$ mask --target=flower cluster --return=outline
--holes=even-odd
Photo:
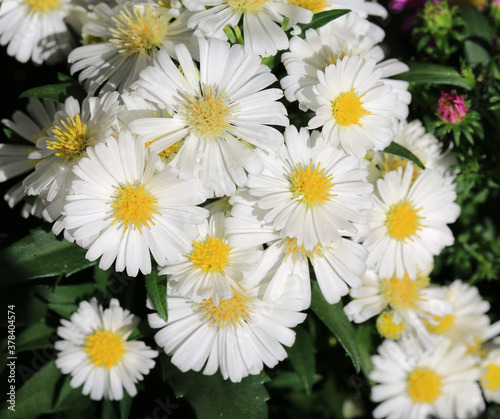
[[[0,6],[0,43],[20,61],[37,63],[65,61],[87,96],[82,100],[69,95],[62,104],[32,97],[25,113],[19,111],[2,123],[27,141],[27,145],[0,144],[0,181],[26,176],[5,194],[10,206],[34,196],[21,210],[52,223],[52,231],[86,250],[86,259],[132,277],[157,272],[167,289],[168,320],[151,297],[147,299],[148,321],[157,343],[180,371],[194,370],[238,382],[284,360],[295,339],[293,328],[304,321],[311,302],[312,284],[317,283],[325,301],[331,305],[350,295],[344,310],[350,320],[359,324],[377,315],[376,328],[385,340],[374,359],[372,400],[381,403],[374,412],[376,417],[469,417],[484,410],[484,399],[499,401],[499,350],[486,351],[482,344],[500,332],[485,314],[490,308],[475,288],[458,281],[443,287],[429,282],[435,256],[455,241],[450,227],[460,215],[455,183],[457,158],[451,148],[445,147],[417,120],[407,121],[411,99],[407,82],[393,77],[409,71],[408,65],[387,56],[381,44],[386,33],[366,18],[387,15],[381,5],[364,1],[206,0],[77,3],[71,0],[4,0]],[[57,366],[93,399],[117,400],[136,393],[135,383],[152,369],[157,352],[139,342],[127,340],[138,320],[113,299],[106,310],[94,300],[81,302],[77,311],[59,329]],[[444,94],[436,108],[440,119],[458,127],[469,112],[463,97]],[[313,20],[319,12],[348,8],[352,11],[331,12],[329,22]],[[80,34],[80,47],[70,38],[73,32]]]

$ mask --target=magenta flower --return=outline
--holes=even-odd
[[[450,123],[458,123],[462,121],[465,117],[465,115],[469,112],[469,108],[467,108],[465,102],[464,95],[460,96],[456,94],[453,89],[451,93],[441,92],[441,97],[438,102],[438,106],[437,113],[441,120]]]

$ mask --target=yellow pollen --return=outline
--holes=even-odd
[[[223,272],[228,262],[229,258],[230,246],[220,238],[211,237],[199,242],[195,240],[193,246],[193,250],[188,256],[196,267],[206,272]]]
[[[224,133],[228,131],[231,127],[230,122],[233,117],[236,106],[230,104],[229,98],[226,98],[225,93],[218,93],[215,88],[205,87],[202,96],[198,98],[190,97],[184,104],[184,110],[180,113],[187,125],[191,127],[194,133],[199,137],[203,139],[221,139]]]
[[[473,337],[472,342],[464,342],[467,348],[467,354],[473,354],[483,358],[487,356],[487,349],[483,347],[483,342],[484,344],[485,340],[478,337]]]
[[[324,249],[319,242],[311,251],[305,249],[304,245],[298,246],[296,238],[285,237],[283,240],[285,254],[287,259],[291,255],[293,262],[299,261],[300,262],[307,263],[308,256],[310,260],[314,266],[314,257],[322,257],[324,253]]]
[[[129,227],[137,228],[142,233],[141,229],[144,226],[151,228],[150,224],[154,225],[153,216],[160,213],[157,209],[157,200],[150,192],[145,189],[145,185],[140,185],[129,184],[119,187],[113,197],[113,201],[112,206],[114,219],[112,224],[118,221],[124,225],[123,233]]]
[[[122,337],[115,333],[103,330],[99,330],[91,334],[86,336],[84,346],[85,346],[84,350],[90,358],[90,362],[96,367],[102,366],[108,369],[118,364],[125,352],[124,343]]]
[[[398,156],[386,153],[384,153],[384,160],[380,168],[381,172],[381,177],[385,179],[385,175],[391,171],[397,171],[401,166],[405,170],[408,163],[408,159]],[[412,184],[420,174],[422,170],[418,166],[414,165],[413,168]],[[421,162],[425,165],[423,161]]]
[[[379,315],[376,321],[376,326],[378,331],[381,336],[387,339],[396,340],[400,338],[404,330],[404,325],[402,320],[400,324],[394,324],[394,311],[386,310]]]
[[[407,380],[407,392],[413,401],[413,402],[422,404],[427,403],[433,404],[441,394],[442,384],[442,378],[435,372],[427,368],[416,368],[409,376]]]
[[[396,204],[392,205],[387,214],[385,223],[388,232],[391,237],[399,241],[404,241],[407,239],[413,240],[413,236],[417,236],[417,231],[421,229],[422,225],[420,221],[425,218],[417,215],[420,209],[415,209],[411,202],[402,201]]]
[[[358,96],[355,92],[354,88],[349,92],[341,93],[332,103],[332,112],[335,119],[340,126],[349,126],[353,124],[361,126],[363,125],[359,122],[364,115],[372,113],[363,108],[363,103],[360,99],[365,95]]]
[[[158,8],[148,5],[141,7],[133,7],[133,12],[128,8],[123,9],[118,16],[112,18],[116,26],[110,29],[113,35],[110,40],[121,54],[126,55],[130,55],[141,52],[148,53],[155,53],[162,45],[165,39],[170,18],[158,13]]]
[[[29,8],[28,14],[38,14],[43,15],[52,13],[61,8],[61,0],[24,0],[23,3],[24,6]]]
[[[86,149],[88,144],[88,137],[87,139],[88,128],[86,124],[81,121],[80,117],[77,113],[76,117],[68,117],[66,121],[62,120],[60,121],[60,125],[56,125],[52,130],[54,137],[54,141],[46,140],[47,148],[55,151],[55,155],[70,160],[72,160],[81,156]]]
[[[258,13],[262,11],[269,0],[226,0],[229,7],[243,14],[248,13]]]
[[[495,391],[500,390],[500,366],[496,364],[489,364],[487,368],[487,373],[483,374],[480,380],[481,386],[491,391]]]
[[[219,329],[223,329],[230,326],[235,329],[247,323],[251,322],[252,306],[252,298],[243,294],[233,290],[233,297],[225,300],[221,300],[218,306],[214,305],[211,299],[201,302],[197,307],[199,312],[203,318],[208,323],[210,327],[215,327]]]
[[[289,2],[294,5],[300,7],[307,9],[314,13],[318,13],[326,9],[327,4],[325,0],[290,0]]]
[[[294,198],[298,198],[307,205],[312,206],[328,201],[334,195],[330,193],[331,189],[335,186],[332,182],[333,178],[332,174],[325,176],[325,169],[320,169],[321,162],[313,169],[312,162],[305,169],[300,167],[298,163],[296,166],[296,171],[290,172],[290,188]]]
[[[434,333],[439,334],[444,334],[450,329],[454,322],[455,317],[451,314],[441,317],[433,316],[433,320],[438,324],[433,324],[428,321],[425,321],[425,324],[428,330]]]
[[[425,276],[420,276],[413,280],[405,273],[405,275],[402,279],[398,279],[395,274],[391,279],[382,279],[380,284],[381,294],[384,299],[394,308],[397,310],[406,309],[412,309],[416,308],[418,303],[420,300],[420,291],[429,284],[429,278]]]

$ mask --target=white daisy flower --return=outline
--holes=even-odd
[[[152,328],[162,328],[155,334],[155,340],[168,355],[172,355],[171,362],[184,372],[190,370],[199,371],[203,369],[203,374],[212,375],[219,369],[224,379],[229,379],[234,382],[240,382],[243,377],[260,373],[265,365],[271,369],[280,361],[286,358],[287,354],[282,345],[292,346],[295,339],[295,332],[290,329],[304,321],[306,314],[299,312],[302,308],[300,288],[289,286],[275,303],[267,303],[263,298],[269,279],[264,277],[252,283],[239,284],[242,293],[235,290],[233,297],[222,301],[216,306],[211,299],[198,303],[180,296],[175,296],[168,292],[167,302],[169,310],[169,315],[167,324],[156,312],[148,316],[149,323]]]
[[[72,36],[65,22],[69,17],[75,7],[70,0],[3,0],[0,4],[0,45],[8,45],[7,54],[14,57],[20,62],[25,63],[31,59],[36,65],[46,62],[51,64],[65,60],[74,43]]]
[[[292,283],[301,286],[304,308],[309,308],[311,293],[309,265],[310,261],[321,290],[326,300],[331,304],[338,302],[342,296],[349,292],[349,287],[358,287],[362,285],[360,277],[366,270],[365,261],[367,254],[361,245],[350,240],[342,238],[340,242],[318,243],[309,250],[303,245],[298,245],[296,238],[287,237],[281,238],[280,232],[275,230],[271,224],[264,221],[265,212],[255,204],[255,197],[247,196],[244,191],[240,191],[238,195],[231,197],[230,202],[233,206],[231,210],[231,217],[227,219],[226,224],[229,244],[234,246],[243,245],[257,245],[266,243],[268,247],[253,274],[256,278],[266,274],[271,280],[264,296],[267,301],[273,301]]]
[[[136,95],[157,104],[171,114],[171,118],[162,117],[138,119],[130,123],[130,129],[146,142],[154,142],[149,146],[158,153],[184,139],[184,143],[171,164],[179,169],[181,178],[199,177],[211,195],[233,195],[236,191],[236,185],[241,186],[247,183],[247,172],[255,174],[262,170],[263,164],[253,149],[253,145],[272,152],[277,152],[283,141],[282,133],[268,125],[288,126],[285,107],[276,100],[282,97],[281,89],[265,89],[277,79],[257,56],[245,55],[242,45],[233,45],[217,40],[200,40],[200,67],[198,71],[185,45],[176,46],[176,52],[181,70],[163,50],[158,53],[153,64],[142,72],[139,80],[132,87]]]
[[[93,17],[84,26],[82,30],[86,36],[96,38],[100,41],[76,48],[69,54],[68,61],[72,63],[71,70],[72,74],[79,72],[79,81],[83,82],[90,95],[94,95],[97,90],[102,87],[102,91],[117,91],[121,93],[137,80],[139,74],[143,69],[152,64],[153,58],[161,47],[170,55],[175,58],[174,46],[181,43],[189,45],[193,32],[186,27],[186,19],[174,17],[179,14],[177,10],[159,6],[158,4],[145,2],[141,3],[121,2],[112,9],[107,3],[101,3],[93,9]]]
[[[384,70],[371,58],[365,59],[354,55],[347,56],[317,73],[319,84],[313,87],[313,93],[317,96],[316,101],[317,105],[312,109],[317,113],[309,122],[308,128],[317,128],[322,127],[322,135],[334,146],[340,146],[348,153],[360,158],[364,157],[368,149],[382,150],[391,142],[399,126],[398,120],[404,120],[408,113],[409,96],[404,101],[394,86],[384,78]]]
[[[57,367],[65,374],[71,374],[70,387],[77,388],[83,384],[82,393],[89,396],[93,400],[100,400],[104,398],[111,400],[121,400],[125,391],[131,396],[137,395],[136,383],[144,378],[155,365],[153,358],[158,357],[158,352],[145,345],[143,341],[127,340],[139,322],[139,318],[120,307],[118,300],[112,298],[108,308],[104,310],[94,297],[90,302],[86,301],[81,302],[76,312],[72,314],[70,320],[61,319],[62,326],[58,327],[57,333],[62,340],[55,342],[55,349],[59,351],[55,362]]]
[[[481,373],[480,384],[486,401],[500,404],[500,347],[489,352],[485,359],[481,363]]]
[[[408,105],[412,96],[407,90],[408,83],[394,80],[385,80],[385,78],[409,70],[408,66],[394,59],[383,61],[384,53],[381,47],[376,45],[383,40],[385,33],[380,27],[361,18],[356,13],[350,13],[315,30],[311,29],[307,30],[304,39],[295,35],[290,41],[290,52],[286,52],[281,56],[288,75],[280,80],[285,93],[285,97],[290,101],[298,100],[300,109],[305,111],[309,109],[317,109],[318,105],[312,88],[319,83],[318,71],[324,72],[325,68],[348,56],[357,56],[365,58],[372,58],[377,62],[375,69],[382,69],[383,82],[392,84],[393,88],[398,87],[398,99],[403,104]]]
[[[444,289],[446,301],[452,305],[453,309],[450,313],[444,316],[437,316],[430,321],[426,323],[427,329],[436,334],[442,335],[455,342],[459,342],[467,345],[474,346],[477,341],[483,341],[487,335],[490,324],[489,318],[487,314],[490,308],[490,304],[481,297],[477,288],[464,283],[460,279],[443,288]]]
[[[329,10],[344,9],[351,10],[351,15],[356,13],[357,14],[364,18],[371,16],[378,16],[384,18],[386,18],[388,14],[386,9],[381,5],[374,1],[356,0],[289,0],[290,3],[309,10],[315,13]]]
[[[433,321],[433,317],[442,317],[452,312],[452,305],[445,301],[446,292],[440,287],[429,287],[429,276],[421,271],[413,281],[406,273],[401,280],[395,276],[385,278],[378,276],[373,270],[368,270],[362,277],[363,286],[350,290],[350,296],[354,299],[343,308],[351,322],[360,323],[380,314],[377,320],[377,329],[383,337],[391,339],[398,339],[402,337],[417,341],[426,349],[431,349],[433,341],[431,335],[426,329],[425,320]]]
[[[191,251],[180,255],[180,261],[176,263],[167,263],[158,273],[168,275],[168,279],[171,283],[171,290],[174,294],[188,298],[196,302],[211,299],[216,307],[223,300],[233,297],[233,291],[242,292],[238,285],[244,278],[245,273],[253,267],[261,257],[261,252],[258,247],[235,247],[228,245],[225,233],[225,216],[221,211],[211,216],[209,220],[198,226],[199,236],[193,243]]]
[[[371,230],[363,244],[369,252],[367,263],[369,268],[373,268],[381,277],[389,278],[395,275],[401,279],[407,274],[412,279],[416,278],[418,269],[424,272],[433,262],[433,258],[446,246],[452,245],[454,241],[453,235],[447,224],[455,222],[460,212],[460,207],[454,202],[456,198],[455,185],[450,184],[446,178],[431,170],[425,170],[412,184],[413,174],[413,164],[408,163],[404,174],[401,167],[396,171],[389,172],[384,178],[377,181],[377,193],[373,195],[374,209],[365,211]]]
[[[204,37],[211,38],[217,38],[221,40],[228,40],[223,30],[228,25],[234,28],[243,18],[243,32],[245,48],[245,52],[249,54],[257,54],[265,57],[275,55],[277,51],[288,48],[289,41],[286,32],[282,27],[285,17],[289,19],[287,28],[299,23],[309,23],[314,15],[311,11],[296,6],[284,0],[184,0],[183,4],[193,13],[188,22],[188,26],[199,30]]]
[[[64,210],[64,226],[79,245],[87,249],[86,259],[93,261],[101,257],[99,265],[102,270],[108,269],[116,259],[115,269],[120,272],[126,269],[128,276],[136,276],[139,270],[144,274],[151,273],[150,252],[159,265],[165,265],[168,260],[179,260],[179,252],[189,252],[192,239],[197,236],[196,225],[201,224],[208,215],[208,210],[194,206],[205,200],[197,180],[184,181],[177,178],[175,169],[167,166],[161,172],[156,172],[159,156],[152,153],[147,154],[144,145],[134,140],[129,132],[122,131],[118,141],[113,138],[87,149],[88,157],[81,160],[74,170],[75,175],[81,179],[73,182]]]
[[[382,403],[373,410],[374,418],[409,419],[425,419],[429,417],[465,419],[476,417],[482,412],[485,406],[477,381],[480,373],[475,357],[467,354],[467,350],[464,345],[452,343],[449,339],[440,339],[435,341],[433,352],[422,352],[416,347],[412,347],[389,340],[384,341],[378,349],[379,354],[372,357],[374,367],[369,377],[378,384],[372,387],[371,399]]]
[[[430,133],[426,132],[425,128],[419,120],[415,120],[410,122],[402,121],[398,132],[393,141],[409,150],[422,162],[426,169],[430,169],[453,179],[457,174],[450,172],[450,166],[454,165],[458,163],[455,154],[449,149],[443,152],[442,145],[436,137]],[[399,166],[405,168],[408,163],[407,159],[391,154],[380,152],[370,152],[368,157],[371,165],[368,169],[371,175],[370,178],[371,183],[375,183],[378,178],[383,178],[387,172],[394,170],[398,170]],[[420,174],[422,169],[414,165],[413,180]]]
[[[354,224],[366,222],[360,211],[372,207],[371,197],[372,185],[366,182],[367,171],[360,168],[360,160],[346,154],[341,150],[330,145],[316,131],[311,134],[304,128],[300,132],[292,125],[285,130],[285,142],[278,157],[257,151],[265,167],[260,175],[249,175],[248,188],[250,195],[257,197],[257,206],[265,211],[264,221],[273,225],[275,231],[280,231],[281,237],[296,238],[296,244],[310,251],[319,244],[341,243],[341,235],[347,236],[355,235],[358,231]]]
[[[105,94],[101,98],[93,97],[84,99],[82,105],[73,97],[66,98],[64,109],[56,112],[52,125],[45,135],[37,139],[36,150],[30,153],[29,158],[36,161],[35,171],[30,174],[23,182],[27,195],[41,195],[47,200],[47,207],[42,214],[50,222],[57,220],[54,226],[54,231],[57,235],[62,229],[60,217],[71,183],[75,178],[72,168],[86,155],[87,147],[98,144],[113,134],[117,122],[118,98],[117,92]]]

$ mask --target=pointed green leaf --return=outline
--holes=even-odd
[[[356,332],[354,327],[349,320],[343,310],[343,306],[342,302],[331,305],[325,300],[317,283],[313,283],[312,294],[311,308],[317,316],[334,334],[351,358],[357,372],[359,372],[361,365],[361,357],[355,339]]]
[[[346,14],[351,11],[348,9],[338,9],[334,10],[330,10],[318,13],[314,15],[310,23],[306,24],[299,24],[299,26],[302,30],[302,34],[309,29],[317,29],[338,18]]]
[[[150,299],[155,309],[163,320],[167,322],[168,320],[167,293],[166,282],[167,277],[163,275],[159,275],[156,269],[149,274],[145,276],[145,283],[147,292]]]
[[[207,376],[191,371],[185,373],[177,373],[171,381],[176,397],[184,397],[193,408],[198,419],[232,418],[261,419],[268,418],[266,401],[270,398],[264,385],[266,378],[264,374],[247,376],[239,383],[234,383],[229,380],[224,380],[219,372],[211,376]]]
[[[426,169],[422,163],[411,151],[397,143],[391,141],[391,144],[384,149],[383,152],[395,155],[402,157],[411,161],[415,164],[422,169]]]
[[[73,304],[84,298],[93,295],[96,289],[95,285],[91,283],[84,283],[86,284],[71,285],[57,286],[54,288],[44,285],[40,285],[35,288],[38,295],[39,295],[49,303],[60,304]]]
[[[312,388],[314,381],[316,369],[315,356],[315,350],[314,343],[310,335],[302,325],[295,328],[296,336],[295,342],[293,346],[289,348],[286,348],[288,354],[288,358],[301,380],[304,388],[307,394],[311,394]]]
[[[49,326],[45,323],[45,319],[43,319],[38,322],[30,325],[21,332],[17,334],[15,342],[16,346],[16,353],[24,351],[52,347],[53,344],[48,337],[56,330],[54,328]]]
[[[3,285],[29,280],[37,278],[61,275],[68,276],[95,264],[85,259],[86,250],[78,246],[63,239],[57,239],[53,233],[38,228],[30,231],[30,235],[27,236],[0,252],[0,275]]]
[[[129,418],[132,405],[133,399],[125,390],[123,396],[119,403],[120,411],[120,419],[127,419]]]
[[[466,79],[460,75],[460,73],[452,67],[437,64],[427,63],[409,63],[410,71],[393,76],[394,79],[404,80],[410,82],[419,83],[442,84],[455,86],[470,90],[471,88]]]
[[[467,38],[464,43],[464,49],[467,60],[470,63],[478,63],[487,64],[491,57],[490,53],[493,37],[493,30],[485,16],[475,7],[471,6],[464,6],[461,10],[461,16],[465,23],[465,34]]]
[[[72,375],[67,375],[62,385],[53,410],[58,411],[70,410],[74,413],[75,409],[88,411],[88,409],[92,407],[92,402],[90,398],[82,394],[82,387],[74,388],[70,386],[70,382],[72,378]]]
[[[36,87],[25,91],[18,98],[29,98],[31,97],[50,100],[63,103],[67,97],[72,96],[79,100],[83,100],[86,96],[86,93],[82,86],[76,81],[72,81],[70,82],[64,82],[59,84],[55,84]]]
[[[69,319],[74,312],[79,308],[76,304],[48,304],[48,308],[52,310],[58,314],[60,316],[64,318]]]
[[[55,366],[55,362],[52,360],[44,366],[37,372],[19,389],[19,384],[22,379],[16,379],[15,411],[8,411],[9,403],[4,403],[1,407],[1,412],[9,412],[4,416],[12,419],[17,418],[34,418],[46,413],[50,413],[53,411],[52,407],[52,403],[57,383],[61,376],[60,370]]]

